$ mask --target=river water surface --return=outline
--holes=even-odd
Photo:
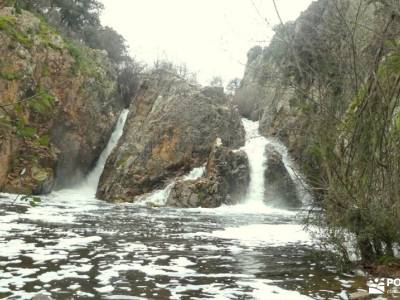
[[[152,206],[144,200],[141,205],[129,204],[111,204],[95,199],[95,190],[106,159],[121,135],[126,115],[127,111],[121,117],[108,146],[94,171],[82,185],[73,189],[59,191],[42,198],[42,203],[37,207],[30,207],[15,200],[15,195],[0,195],[0,298],[15,299],[30,299],[38,293],[51,295],[55,299],[284,299],[347,299],[347,293],[355,291],[359,288],[366,289],[365,278],[340,272],[321,257],[309,233],[301,226],[302,210],[285,210],[266,206],[261,199],[264,183],[262,178],[263,154],[257,147],[265,147],[266,141],[254,136],[248,140],[244,149],[249,155],[251,170],[251,181],[248,195],[242,205],[220,207],[216,209],[176,209]],[[160,204],[168,188],[148,196]],[[202,169],[196,169],[183,180],[201,176]],[[253,124],[245,123],[248,136],[258,128]]]

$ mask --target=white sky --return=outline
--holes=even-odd
[[[235,77],[242,78],[247,51],[255,45],[267,45],[273,34],[270,24],[275,25],[279,23],[272,0],[102,0],[105,6],[102,18],[103,25],[110,26],[123,35],[130,47],[130,51],[137,60],[150,64],[158,59],[168,59],[178,64],[185,63],[191,71],[198,73],[198,80],[204,84],[208,83],[213,76],[221,76],[226,82]],[[313,0],[276,0],[279,11],[284,22],[295,19],[303,12]]]

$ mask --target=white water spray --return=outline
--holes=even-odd
[[[176,182],[177,181],[172,181],[174,182],[169,183],[165,188],[153,191],[153,192],[143,195],[137,197],[136,202],[136,203],[143,204],[150,204],[160,206],[165,205],[170,193]],[[186,181],[191,180],[195,180],[203,176],[205,172],[205,167],[203,166],[201,167],[195,168],[189,173],[181,178],[180,180]]]
[[[282,143],[274,139],[267,139],[259,134],[259,122],[255,122],[247,119],[242,119],[243,124],[246,132],[246,145],[242,148],[246,153],[249,159],[250,171],[250,182],[247,194],[243,202],[248,206],[255,209],[265,207],[264,201],[265,187],[265,181],[264,172],[266,167],[267,157],[265,151],[267,144],[271,145],[282,157],[282,160],[287,171],[296,186],[299,198],[305,203],[310,196],[305,189],[306,186],[303,180],[295,170],[286,148]]]
[[[99,183],[100,178],[105,166],[108,157],[117,144],[119,140],[123,133],[124,126],[128,115],[129,109],[124,109],[121,113],[118,120],[114,130],[110,138],[106,147],[101,154],[93,170],[89,174],[83,183],[80,187],[80,189],[88,189],[96,191]]]
[[[265,162],[266,164],[265,148],[268,143],[267,139],[258,133],[259,126],[259,122],[254,122],[246,119],[242,119],[243,124],[246,132],[246,143],[243,149],[246,153],[248,157],[250,168],[250,179],[249,188],[246,196],[243,203],[256,206],[264,206],[264,201],[263,203],[265,188],[264,180]]]

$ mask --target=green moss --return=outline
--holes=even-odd
[[[379,264],[386,265],[390,265],[390,264],[395,262],[398,260],[392,256],[386,255],[382,255],[384,256],[379,257],[378,262]]]
[[[395,119],[396,127],[399,131],[400,129],[400,112],[398,113],[397,114]]]
[[[47,146],[45,147],[49,146],[50,142],[49,136],[47,135],[42,135],[42,136],[38,138],[37,143],[38,145],[43,146]]]
[[[24,33],[20,31],[16,28],[16,19],[12,17],[8,16],[0,16],[0,30],[4,32],[12,39],[18,41],[18,42],[26,47],[31,47],[32,43],[31,39]]]
[[[11,132],[12,128],[12,124],[10,118],[7,116],[0,116],[0,134],[5,134]]]
[[[32,178],[36,180],[38,182],[43,182],[47,179],[49,175],[46,170],[41,168],[37,166],[33,166],[31,171],[32,175]]]
[[[22,77],[20,73],[18,72],[2,71],[0,71],[0,78],[2,78],[10,81],[14,80],[19,79]]]
[[[119,168],[125,164],[126,163],[130,156],[131,155],[127,153],[125,154],[124,155],[124,156],[116,162],[117,169],[118,168]]]
[[[204,201],[206,197],[206,193],[202,191],[199,191],[197,195],[200,201]]]
[[[87,56],[86,57],[84,46],[77,43],[70,40],[66,40],[65,45],[68,50],[70,54],[74,59],[75,63],[72,67],[72,71],[75,75],[76,74],[80,71],[83,73],[89,73],[91,68],[91,63]]]
[[[38,35],[41,41],[45,44],[52,48],[57,50],[61,50],[63,47],[59,44],[54,43],[54,37],[60,34],[55,30],[47,25],[47,24],[43,18],[41,18],[41,21],[39,27],[39,31]]]
[[[37,113],[42,115],[46,115],[52,112],[52,111],[54,104],[54,98],[48,91],[43,89],[39,89],[39,90],[34,98],[28,102],[29,108],[30,108]]]
[[[33,138],[37,133],[37,132],[36,128],[28,126],[24,125],[26,126],[21,126],[17,127],[17,134],[22,137],[25,138]]]
[[[45,64],[42,69],[42,76],[44,77],[48,77],[50,73],[49,68],[50,67],[46,64]]]

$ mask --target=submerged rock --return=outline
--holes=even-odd
[[[107,161],[100,183],[97,194],[100,199],[111,201],[132,201],[134,197],[151,191],[157,188],[162,188],[168,180],[175,178],[202,164],[206,161],[215,140],[218,136],[225,145],[236,148],[244,144],[244,131],[239,114],[233,107],[224,94],[222,89],[216,88],[202,88],[166,71],[159,70],[151,73],[140,88],[134,102],[130,105],[130,112],[125,127],[124,133],[118,145]]]
[[[203,207],[207,208],[220,206],[223,204],[233,204],[237,203],[242,199],[246,193],[250,179],[250,174],[248,158],[244,151],[234,151],[216,142],[211,152],[207,162],[205,177],[200,178],[196,180],[186,181],[180,181],[176,183],[172,189],[167,202],[167,206],[180,207]]]
[[[13,8],[2,8],[0,12],[1,27],[0,32],[0,105],[8,105],[0,111],[0,191],[19,193],[48,193],[57,182],[58,188],[74,184],[89,172],[106,144],[123,105],[118,95],[116,66],[112,65],[104,55],[79,43],[65,40],[43,21],[27,11],[16,14]]]
[[[271,144],[267,145],[265,150],[267,159],[266,166],[264,174],[265,180],[265,196],[264,200],[268,205],[272,204],[276,206],[285,207],[300,207],[302,203],[298,196],[295,181],[294,183],[292,179],[282,160],[282,156]]]

